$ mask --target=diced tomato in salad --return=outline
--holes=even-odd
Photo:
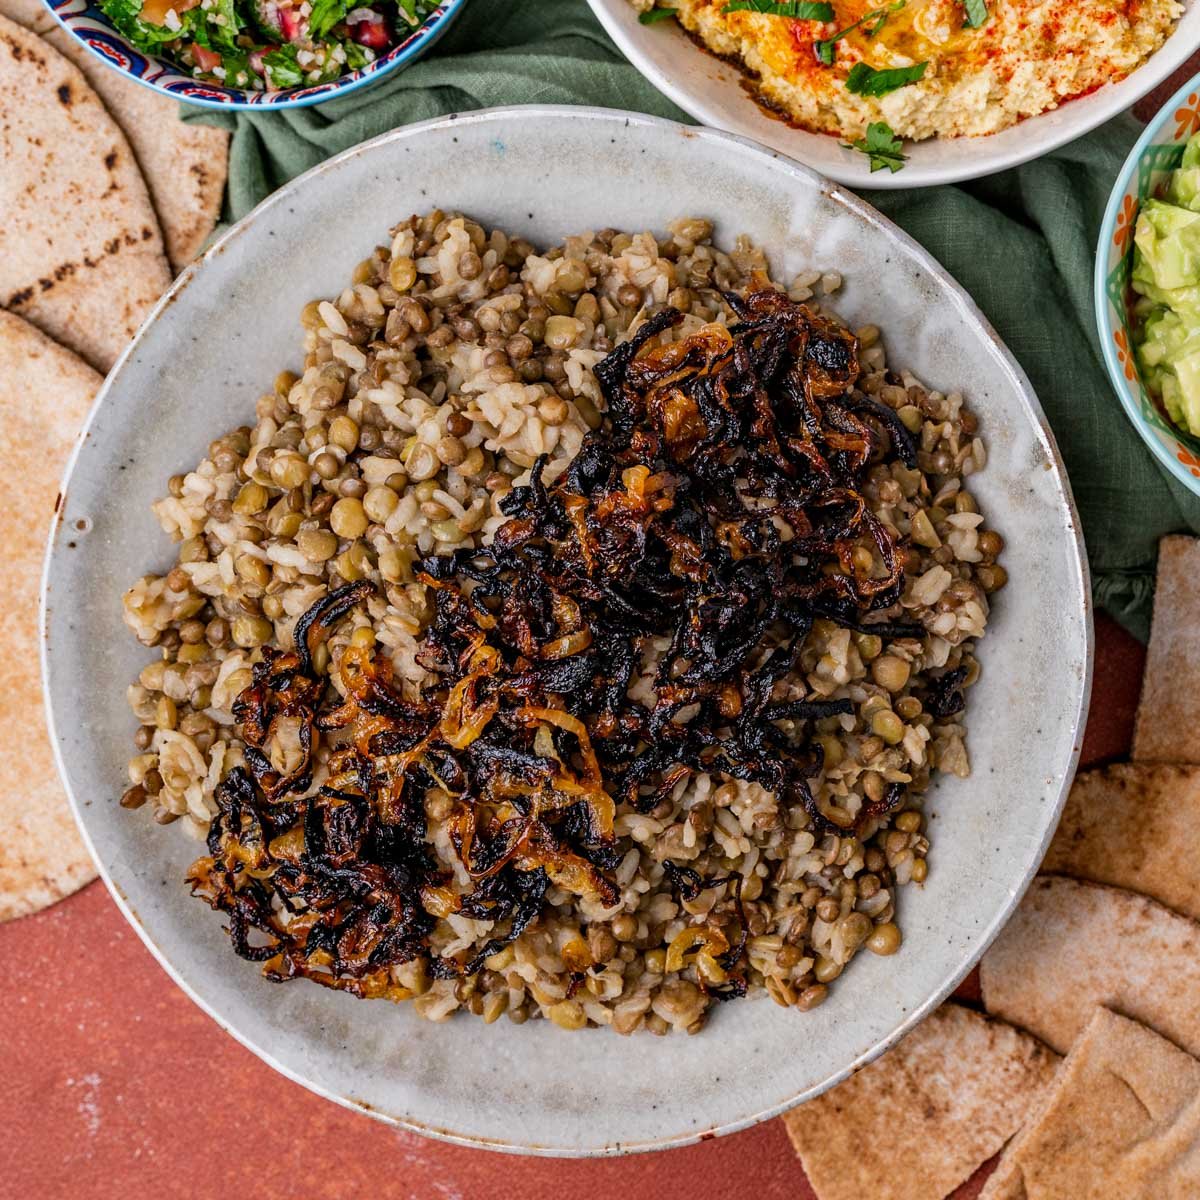
[[[131,13],[128,0],[95,0],[117,30],[142,51],[171,58],[183,55],[184,66],[198,77],[215,79],[231,86],[259,89],[283,89],[331,80],[373,62],[395,44],[400,30],[406,36],[436,11],[438,0],[309,0],[169,0],[137,0]]]
[[[191,48],[193,60],[197,68],[204,72],[211,72],[222,64],[221,54],[195,43]]]
[[[277,11],[281,30],[286,40],[293,43],[298,40],[302,31],[300,15],[290,8],[280,7]]]
[[[370,17],[365,16],[355,22],[352,14],[347,23],[351,38],[357,43],[375,50],[383,49],[391,45],[392,36],[386,20],[382,14],[373,11]]]

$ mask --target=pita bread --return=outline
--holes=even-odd
[[[1098,1010],[1062,1067],[1039,1114],[1007,1149],[997,1170],[984,1187],[979,1200],[1151,1200],[1190,1200],[1200,1193],[1200,1063],[1146,1027],[1102,1008]]]
[[[1037,877],[1016,912],[981,962],[983,999],[989,1012],[1030,1031],[1060,1053],[1067,1053],[1100,1004],[1149,1025],[1192,1054],[1200,1050],[1200,925],[1132,892],[1057,876]]]
[[[40,36],[60,27],[43,0],[0,0],[0,15],[23,26]]]
[[[1160,541],[1152,626],[1141,696],[1137,714],[1131,758],[1137,761],[1164,761],[1200,764],[1200,566],[1200,539],[1171,535]]]
[[[784,1116],[784,1121],[814,1191],[824,1200],[926,1200],[947,1195],[1004,1145],[1038,1101],[1054,1075],[1058,1057],[1027,1034],[961,1006],[949,1004],[938,1010],[887,1054],[830,1091]]]
[[[155,214],[127,142],[79,71],[35,34],[0,17],[0,210],[0,306],[20,314],[101,371],[108,370],[170,280]]]
[[[0,477],[22,481],[6,495],[5,569],[0,580],[0,716],[7,749],[0,762],[0,921],[16,917],[50,904],[95,877],[95,871],[67,805],[49,743],[41,702],[37,615],[42,557],[61,473],[101,378],[84,363],[15,315],[0,311],[0,407],[6,434],[0,441]]]
[[[179,273],[199,252],[219,217],[227,168],[228,132],[210,127],[185,123],[178,117],[178,105],[107,66],[53,19],[42,0],[0,0],[0,14],[43,36],[52,47],[77,66],[125,134],[148,187],[173,271]]]
[[[1200,767],[1134,763],[1116,765],[1078,775],[1070,792],[1056,836],[1042,865],[1043,871],[1063,874],[1138,891],[1194,919],[1200,920],[1200,865],[1196,852],[1196,837],[1200,824]]]

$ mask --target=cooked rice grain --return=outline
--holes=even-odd
[[[366,577],[378,595],[346,620],[316,658],[324,673],[352,638],[373,640],[390,654],[406,690],[418,692],[425,674],[415,658],[429,606],[410,568],[422,556],[486,542],[504,519],[498,503],[544,453],[549,481],[561,474],[601,414],[594,365],[667,302],[688,314],[665,338],[689,336],[707,322],[732,320],[719,294],[768,271],[764,254],[742,237],[728,254],[713,246],[711,222],[689,217],[670,223],[666,238],[608,230],[567,239],[546,252],[461,216],[436,211],[399,224],[338,296],[305,305],[303,371],[282,373],[258,403],[255,422],[217,438],[195,470],[172,478],[154,513],[180,547],[169,572],[144,576],[124,596],[125,621],[140,640],[160,653],[127,692],[139,723],[127,802],[202,837],[215,810],[213,792],[221,777],[244,760],[231,709],[265,643],[290,648],[295,620],[328,590]],[[746,960],[750,991],[804,1012],[825,1000],[828,985],[864,945],[894,951],[895,886],[926,877],[928,845],[918,805],[935,769],[965,777],[969,768],[961,713],[939,720],[917,698],[931,669],[965,669],[968,686],[979,674],[972,646],[985,630],[990,593],[1005,584],[1000,535],[988,530],[966,483],[987,461],[977,422],[959,393],[942,394],[887,368],[877,326],[859,329],[864,391],[895,410],[919,446],[917,470],[896,462],[874,466],[866,494],[879,518],[908,540],[902,601],[881,617],[920,623],[926,636],[892,641],[816,621],[791,686],[795,698],[849,698],[855,713],[816,722],[826,757],[812,788],[826,814],[845,827],[892,782],[907,786],[906,809],[844,834],[816,837],[800,807],[784,809],[758,784],[704,776],[688,780],[648,816],[621,809],[615,825],[626,852],[612,875],[621,897],[610,910],[551,887],[543,917],[473,978],[431,981],[421,960],[393,969],[422,1017],[441,1021],[462,1008],[488,1020],[545,1017],[564,1029],[607,1024],[620,1033],[700,1030],[719,980],[689,959],[681,970],[665,971],[670,944],[692,925],[729,926],[739,919],[732,884],[680,901],[662,864],[669,860],[709,876],[738,874],[749,936]],[[429,944],[441,955],[473,950],[493,935],[492,923],[453,915],[438,922]],[[426,811],[433,851],[452,877],[463,872],[443,821],[449,808],[432,792]],[[794,279],[789,294],[798,300],[841,287],[840,273],[810,271]],[[650,645],[635,690],[652,689]],[[594,964],[574,979],[563,952],[569,960]]]

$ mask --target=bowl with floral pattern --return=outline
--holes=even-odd
[[[1200,495],[1200,439],[1177,427],[1142,382],[1134,346],[1136,328],[1130,283],[1137,216],[1144,201],[1161,193],[1171,172],[1180,165],[1185,145],[1200,129],[1200,74],[1179,90],[1152,119],[1125,161],[1107,204],[1097,249],[1094,280],[1094,303],[1102,350],[1112,385],[1127,415],[1161,465],[1193,492]]]
[[[445,0],[415,8],[412,4],[397,3],[397,15],[385,39],[355,39],[375,48],[349,61],[346,71],[333,78],[304,78],[300,68],[294,74],[301,80],[294,86],[266,87],[255,83],[261,76],[248,70],[244,86],[236,86],[150,49],[145,42],[139,48],[129,30],[147,28],[138,18],[139,4],[134,0],[122,32],[115,23],[96,0],[46,0],[47,6],[65,29],[111,68],[160,93],[197,106],[219,109],[284,109],[310,106],[366,88],[426,53],[450,25],[467,0]],[[209,0],[204,9],[235,8],[225,0]],[[187,14],[196,4],[180,2],[177,9]],[[249,63],[262,56],[261,48],[247,55]],[[402,14],[412,8],[417,15],[410,21]],[[345,43],[358,50],[354,39],[347,38]],[[177,26],[181,21],[175,9],[171,9]],[[365,15],[366,9],[354,10]]]

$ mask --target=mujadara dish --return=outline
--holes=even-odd
[[[173,477],[155,513],[179,544],[177,563],[136,583],[123,597],[127,624],[160,653],[128,691],[139,725],[124,805],[182,825],[207,844],[188,874],[193,893],[223,914],[234,950],[276,981],[302,978],[361,997],[407,1000],[429,1020],[466,1010],[487,1020],[546,1017],[564,1028],[699,1032],[712,1002],[765,992],[779,1005],[811,1010],[859,949],[889,956],[900,948],[896,890],[928,873],[922,798],[935,771],[968,775],[963,712],[993,594],[1006,583],[1000,534],[988,529],[968,485],[987,460],[976,417],[958,393],[941,394],[886,363],[878,328],[847,329],[826,306],[841,277],[814,271],[777,286],[762,252],[743,239],[720,251],[705,219],[677,219],[665,235],[589,232],[547,250],[439,211],[400,223],[339,296],[305,306],[303,373],[282,372],[250,423],[216,438],[195,470]]]
[[[647,22],[674,16],[691,36],[710,51],[741,65],[759,99],[801,128],[857,140],[867,136],[871,125],[885,125],[895,138],[918,139],[993,133],[1127,76],[1162,46],[1184,8],[1178,0],[885,0],[820,0],[632,0]]]

